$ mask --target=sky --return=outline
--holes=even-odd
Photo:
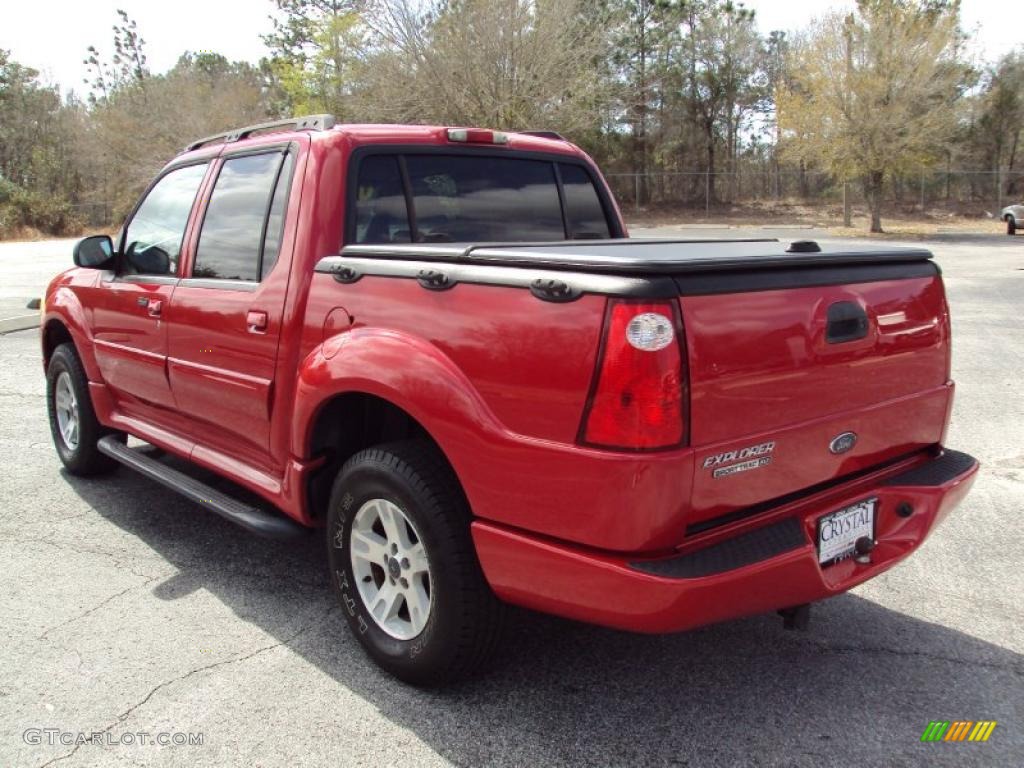
[[[44,2],[6,1],[0,13],[0,49],[9,49],[17,62],[39,70],[47,81],[59,84],[64,92],[70,89],[83,92],[84,64],[87,46],[95,44],[106,58],[111,54],[111,26],[117,21],[116,8],[122,8],[136,20],[145,43],[150,67],[155,72],[167,71],[183,51],[216,51],[233,60],[256,62],[267,52],[259,37],[271,29],[269,15],[274,8],[272,0],[174,0],[167,2],[148,0],[50,0]],[[973,52],[982,60],[992,61],[1024,41],[1024,23],[1007,23],[1007,7],[1021,8],[1021,0],[961,0],[964,28],[975,33]],[[834,10],[845,10],[853,5],[852,0],[745,0],[745,4],[755,10],[761,31],[800,29],[812,17]]]

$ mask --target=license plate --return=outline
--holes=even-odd
[[[878,498],[869,498],[819,518],[817,525],[818,554],[820,565],[828,565],[843,559],[854,553],[856,541],[864,536],[874,540],[874,521]]]

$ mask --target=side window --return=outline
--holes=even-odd
[[[260,261],[264,238],[264,226],[282,159],[281,151],[229,158],[222,165],[209,200],[198,242],[192,276],[199,278],[216,278],[255,281],[260,280]]]
[[[570,239],[603,239],[611,236],[607,219],[593,182],[585,169],[577,165],[559,164],[559,169],[562,181]]]
[[[356,195],[356,231],[355,242],[373,244],[401,242],[411,242],[411,233],[398,158],[390,155],[372,155],[363,159],[359,167]]]
[[[130,274],[153,274],[162,275],[175,274],[178,266],[184,232],[195,197],[207,169],[206,163],[179,168],[166,174],[151,189],[127,225],[124,241],[124,270]]]
[[[264,237],[260,275],[260,281],[270,273],[277,261],[281,245],[282,238],[294,157],[291,153],[287,154],[279,172],[267,221],[266,232]]]

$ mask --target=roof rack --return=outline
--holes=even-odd
[[[567,141],[564,137],[555,131],[545,130],[529,130],[525,131],[518,131],[520,134],[562,141]]]
[[[248,137],[257,132],[274,129],[313,130],[319,131],[331,129],[336,124],[336,118],[330,114],[319,114],[302,116],[256,124],[205,137],[192,142],[185,147],[184,151],[191,151],[213,142],[221,140],[225,143],[232,143]]]

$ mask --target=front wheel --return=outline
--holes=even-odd
[[[1007,230],[1007,234],[1011,236],[1015,235],[1017,227],[1015,219],[1011,214],[1006,217]]]
[[[52,437],[59,457],[69,473],[80,476],[90,476],[108,472],[117,467],[117,463],[99,451],[97,444],[100,438],[112,432],[102,426],[96,417],[88,388],[88,379],[74,346],[69,343],[59,345],[54,351],[47,368],[47,405]],[[118,433],[123,440],[125,435]]]
[[[471,675],[485,663],[499,639],[503,610],[484,579],[469,532],[470,511],[452,471],[435,447],[424,441],[406,441],[363,450],[345,463],[336,479],[330,499],[327,530],[328,557],[333,583],[352,631],[370,655],[383,669],[411,684],[428,686],[443,685]]]

